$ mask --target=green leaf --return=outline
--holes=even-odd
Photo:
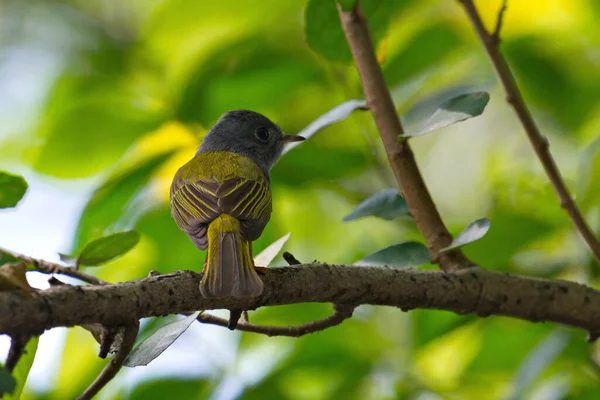
[[[583,209],[588,209],[600,203],[600,197],[595,183],[598,177],[600,177],[600,137],[588,145],[579,158],[577,189],[577,202]]]
[[[128,367],[144,366],[147,365],[161,354],[182,334],[183,334],[196,319],[200,312],[198,311],[189,316],[162,327],[157,330],[133,349],[125,361],[124,365]]]
[[[62,253],[58,252],[60,253],[57,253],[61,261],[70,265],[74,265],[77,261],[77,257],[72,255]]]
[[[97,266],[122,255],[132,249],[140,240],[140,234],[136,231],[129,231],[121,232],[106,236],[91,242],[85,247],[77,259],[77,265]]]
[[[375,216],[389,220],[397,218],[397,217],[409,215],[408,207],[403,197],[399,195],[398,190],[394,189],[386,189],[373,195],[362,202],[348,215],[343,218],[345,222],[369,216]]]
[[[420,29],[410,37],[406,38],[406,43],[400,51],[390,54],[388,59],[382,66],[386,82],[391,88],[412,86],[415,82],[419,85],[410,91],[411,96],[425,85],[426,77],[437,70],[444,68],[448,60],[455,56],[460,57],[465,54],[465,41],[464,36],[457,25],[437,19],[435,24],[421,24]],[[407,102],[395,100],[395,104],[404,104]]]
[[[139,137],[157,127],[160,121],[160,117],[124,104],[101,104],[82,104],[48,118],[44,134],[46,139],[33,165],[36,170],[42,173],[61,178],[81,178],[94,174],[114,164],[135,141]]]
[[[423,135],[448,126],[452,124],[466,120],[482,114],[490,98],[489,93],[485,92],[475,92],[460,95],[450,99],[441,104],[424,124],[420,131],[407,134],[408,137]]]
[[[77,231],[75,248],[80,249],[93,238],[104,235],[111,228],[115,231],[129,228],[135,222],[127,212],[136,198],[137,194],[141,192],[158,168],[174,154],[174,149],[163,153],[157,154],[135,164],[131,169],[117,172],[112,176],[95,191],[85,207],[80,217]],[[127,224],[121,223],[127,216]],[[141,208],[137,206],[136,211]]]
[[[145,381],[138,384],[126,398],[132,400],[173,399],[210,399],[211,389],[213,385],[209,379],[172,378],[166,377],[162,377],[158,380]]]
[[[525,358],[515,374],[513,390],[511,395],[507,399],[516,400],[526,398],[525,394],[527,390],[548,366],[565,348],[570,340],[570,336],[569,332],[558,329],[552,332],[537,345]]]
[[[353,60],[342,29],[335,0],[310,0],[305,10],[305,34],[307,42],[312,49],[330,60],[347,63]],[[386,0],[362,1],[361,5],[363,12],[367,18],[373,42],[376,46],[386,33],[389,21],[396,10],[405,6],[404,1]],[[345,2],[342,7],[347,7],[350,2]]]
[[[369,255],[356,263],[356,264],[367,265],[387,265],[402,268],[408,268],[420,266],[431,261],[431,256],[427,247],[420,243],[409,241],[390,246]]]
[[[14,263],[19,262],[19,260],[11,255],[4,253],[0,248],[0,266],[5,265],[3,264]]]
[[[367,110],[367,105],[365,100],[349,100],[335,107],[312,122],[298,134],[298,135],[308,139],[324,128],[330,125],[345,119],[353,112],[358,109]],[[285,147],[283,154],[284,154],[302,143],[303,142],[296,142]]]
[[[4,393],[13,393],[16,386],[16,380],[6,368],[0,365],[0,396]]]
[[[21,394],[24,388],[30,371],[33,364],[38,347],[39,337],[35,336],[28,341],[24,349],[23,355],[20,358],[13,371],[13,375],[16,382],[16,386],[12,394],[5,396],[5,400],[16,400],[20,399]]]
[[[0,171],[0,208],[10,208],[15,207],[27,191],[28,185],[24,178],[20,176],[7,173],[8,172]]]
[[[259,266],[268,267],[271,262],[272,262],[281,250],[290,237],[292,232],[290,232],[274,242],[266,248],[254,258],[254,263]]]
[[[178,103],[175,105],[178,119],[188,123],[199,123],[209,127],[226,110],[236,109],[263,110],[274,109],[294,99],[301,90],[320,81],[320,72],[314,63],[299,53],[283,46],[274,46],[272,42],[259,35],[241,36],[241,39],[233,43],[225,43],[214,51],[202,58],[202,62],[195,66],[181,89]]]
[[[360,1],[358,0],[337,0],[337,1],[340,5],[343,11],[351,11],[354,7],[357,1]]]
[[[446,251],[457,248],[480,239],[487,233],[490,227],[491,223],[487,218],[482,218],[472,222],[454,239],[450,245],[440,250],[441,251]]]

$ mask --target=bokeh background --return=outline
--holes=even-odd
[[[306,1],[88,0],[0,0],[0,168],[25,176],[31,188],[17,209],[0,211],[0,246],[50,260],[58,260],[57,252],[72,252],[101,235],[135,227],[143,235],[140,244],[126,256],[89,272],[113,282],[145,277],[151,269],[165,273],[179,269],[200,269],[204,258],[171,220],[168,209],[168,187],[175,170],[190,158],[206,130],[226,110],[246,107],[268,115],[288,133],[298,132],[318,116],[346,100],[363,98],[354,66],[343,58],[334,62],[312,50],[304,38]],[[99,399],[522,399],[600,399],[600,348],[586,343],[584,333],[559,326],[495,317],[484,319],[443,312],[363,306],[343,325],[299,339],[265,337],[196,324],[149,366],[125,370],[99,395]],[[389,0],[389,25],[373,27],[382,33],[376,49],[399,112],[408,129],[415,129],[441,101],[465,91],[488,90],[492,99],[482,116],[412,140],[419,164],[442,215],[455,234],[475,218],[488,217],[493,223],[486,237],[465,247],[466,254],[485,268],[536,276],[570,279],[597,287],[600,271],[560,207],[470,25],[456,0]],[[595,183],[600,175],[600,29],[600,2],[596,0],[510,0],[502,35],[502,48],[568,182],[595,232],[600,229],[600,194]],[[301,260],[352,263],[388,245],[421,238],[410,220],[385,221],[373,217],[345,223],[341,220],[365,197],[395,185],[370,114],[358,111],[286,154],[272,172],[274,217],[255,247],[257,252],[289,231],[293,233],[285,248]],[[24,399],[73,399],[93,380],[106,362],[96,357],[97,345],[87,330],[55,329],[43,335]],[[307,304],[266,308],[250,313],[253,323],[295,325],[328,315],[331,305]],[[476,2],[488,26],[492,26],[500,1],[484,0]],[[174,318],[143,321],[145,333]],[[28,274],[31,284],[45,288],[45,276]],[[8,339],[2,338],[0,347],[7,349]]]

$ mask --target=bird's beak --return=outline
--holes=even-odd
[[[287,143],[304,141],[307,138],[297,135],[290,135],[284,134],[281,139],[282,142]]]

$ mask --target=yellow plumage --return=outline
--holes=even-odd
[[[171,186],[171,212],[177,224],[192,240],[199,248],[208,250],[205,265],[205,271],[200,288],[204,296],[255,296],[261,293],[263,285],[254,268],[251,251],[251,242],[259,237],[270,218],[271,210],[271,194],[267,177],[252,160],[237,153],[222,151],[200,153],[178,171]]]

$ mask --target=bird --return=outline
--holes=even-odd
[[[272,199],[270,185],[270,171],[282,154],[285,144],[305,140],[302,136],[284,134],[279,126],[263,115],[249,110],[234,110],[223,114],[212,128],[207,132],[194,157],[176,172],[170,190],[170,200],[171,214],[176,224],[200,250],[207,250],[202,279],[199,288],[203,297],[255,297],[263,292],[263,283],[258,273],[266,273],[266,268],[255,266],[252,254],[252,242],[259,238],[270,219],[272,210]]]

